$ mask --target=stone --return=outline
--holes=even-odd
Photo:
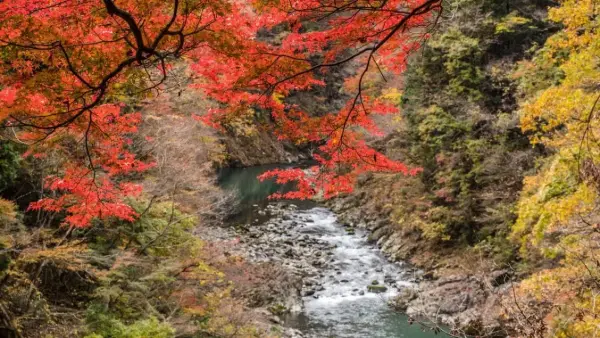
[[[314,295],[316,291],[314,289],[310,289],[305,291],[303,296],[310,296]]]
[[[293,257],[294,255],[293,251],[291,248],[287,250],[284,254],[285,256],[289,257]]]
[[[392,302],[392,306],[397,310],[402,312],[406,311],[411,301],[417,298],[417,291],[412,288],[408,287],[402,289]]]
[[[434,278],[434,273],[433,271],[429,271],[425,273],[422,276],[423,279],[428,280],[433,280]]]
[[[382,285],[370,285],[366,287],[368,291],[374,293],[383,293],[387,291],[387,287]]]

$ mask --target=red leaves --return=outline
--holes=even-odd
[[[332,139],[319,149],[326,156],[313,155],[320,165],[306,170],[296,168],[290,169],[278,169],[272,170],[260,176],[260,180],[274,178],[277,183],[282,184],[293,182],[297,184],[295,191],[282,194],[273,194],[270,198],[309,199],[321,193],[324,198],[329,198],[352,191],[359,175],[368,172],[382,172],[401,173],[405,175],[416,175],[422,170],[418,168],[410,169],[400,162],[394,161],[366,145],[364,141],[357,140],[349,144],[340,144]]]
[[[90,176],[90,170],[79,168],[68,168],[62,177],[48,177],[45,187],[60,194],[58,198],[45,198],[31,204],[29,210],[44,210],[54,212],[65,210],[67,214],[65,222],[76,227],[87,227],[94,218],[103,219],[114,217],[132,222],[137,214],[130,206],[120,201],[123,195],[136,196],[141,192],[141,187],[127,183],[117,186],[106,177],[96,179]]]
[[[419,169],[409,169],[403,164],[392,160],[368,146],[363,139],[365,132],[377,135],[382,134],[372,119],[373,114],[395,114],[399,110],[394,106],[376,98],[377,94],[365,84],[365,79],[385,72],[398,73],[404,70],[408,55],[420,46],[428,25],[432,23],[432,15],[440,6],[440,0],[397,0],[378,3],[311,0],[255,1],[262,6],[259,17],[265,15],[261,22],[271,27],[287,23],[289,30],[279,33],[281,42],[277,44],[253,40],[237,42],[246,55],[242,57],[206,50],[192,54],[197,62],[194,69],[210,81],[201,86],[209,95],[224,104],[222,109],[217,109],[204,117],[209,124],[218,126],[227,114],[237,114],[240,107],[251,107],[269,111],[276,124],[274,132],[280,140],[288,140],[297,144],[312,143],[322,144],[314,156],[319,165],[308,172],[300,170],[275,170],[262,175],[261,179],[274,178],[281,183],[296,181],[298,191],[272,197],[297,198],[310,198],[322,192],[325,198],[351,191],[358,175],[365,172],[388,172],[415,175]],[[351,61],[358,67],[358,76],[349,78],[346,85],[351,97],[342,110],[319,116],[285,103],[285,97],[296,91],[311,90],[316,91],[325,84],[316,76]],[[248,20],[249,15],[240,15],[239,21]],[[315,64],[315,55],[320,56],[321,63]]]
[[[387,72],[398,73],[404,69],[407,56],[421,44],[441,0],[341,1],[334,0],[202,0],[198,1],[154,0],[87,1],[75,0],[0,0],[0,44],[11,62],[0,63],[0,122],[21,129],[16,137],[25,142],[46,141],[30,150],[37,155],[53,148],[72,158],[61,178],[51,178],[47,186],[58,193],[56,198],[42,200],[32,205],[33,209],[55,211],[66,208],[68,224],[85,227],[94,218],[116,217],[130,221],[135,215],[121,200],[138,192],[136,188],[119,184],[128,174],[147,170],[152,165],[140,161],[129,151],[130,135],[137,132],[140,114],[122,114],[117,98],[134,93],[144,96],[163,87],[150,73],[169,76],[171,59],[186,54],[202,81],[197,85],[222,106],[203,115],[202,120],[217,128],[232,115],[246,114],[251,109],[269,112],[274,122],[273,131],[278,138],[300,144],[321,144],[315,157],[320,165],[307,173],[300,170],[273,171],[263,177],[275,177],[282,182],[296,181],[298,190],[284,197],[309,198],[322,191],[326,198],[350,191],[358,175],[368,171],[415,173],[402,164],[391,160],[368,146],[363,139],[365,133],[381,134],[371,115],[397,113],[396,108],[378,99],[376,90],[364,80]],[[358,69],[356,77],[347,78],[345,90],[350,98],[342,110],[319,115],[286,103],[285,97],[298,91],[319,91],[325,85],[320,75],[349,62]],[[77,140],[77,150],[62,146],[63,140]],[[264,28],[274,30],[267,40],[257,32]]]
[[[65,211],[67,215],[64,222],[76,227],[87,227],[94,218],[105,219],[113,217],[128,221],[133,221],[136,215],[135,211],[124,202],[125,198],[138,196],[141,192],[141,186],[127,182],[115,183],[123,176],[133,172],[142,172],[153,166],[137,159],[128,149],[130,142],[128,135],[135,133],[141,117],[139,113],[127,114],[122,114],[120,106],[112,105],[103,105],[91,111],[91,117],[95,128],[88,128],[90,120],[77,121],[69,126],[69,132],[81,139],[87,139],[84,145],[87,153],[80,159],[72,158],[63,175],[48,177],[45,186],[57,197],[47,197],[31,204],[29,210],[43,210],[51,212]],[[38,152],[47,149],[42,145]]]
[[[13,105],[16,99],[17,95],[17,89],[13,87],[6,87],[1,90],[0,91],[0,103],[5,107]]]

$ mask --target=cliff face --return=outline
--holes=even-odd
[[[292,144],[280,142],[272,135],[266,131],[259,131],[247,136],[236,136],[226,133],[220,135],[220,139],[225,147],[227,156],[226,159],[226,166],[237,167],[245,167],[268,164],[279,163],[295,163],[308,157]]]

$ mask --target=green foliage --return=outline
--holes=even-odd
[[[420,113],[423,117],[418,127],[419,138],[436,152],[443,149],[454,146],[453,141],[467,131],[468,126],[461,122],[438,106],[432,106]]]
[[[7,188],[10,184],[12,184],[17,177],[21,166],[21,157],[20,153],[16,148],[14,144],[10,142],[0,140],[0,192]]]
[[[116,221],[96,223],[90,234],[93,238],[92,247],[97,250],[107,252],[121,245],[128,247],[134,246],[144,254],[159,257],[166,257],[183,252],[193,256],[202,245],[199,239],[190,234],[196,223],[196,217],[182,212],[174,202],[160,202],[144,200],[131,200],[130,203],[134,209],[140,216],[133,222]]]
[[[503,18],[496,24],[495,29],[495,33],[498,34],[509,33],[513,33],[519,29],[520,29],[522,25],[528,24],[532,22],[531,19],[519,16],[517,12],[511,12],[510,14]]]
[[[408,215],[416,208],[403,207],[396,211],[397,219],[405,223],[409,220],[431,241],[450,241],[472,245],[480,242],[485,246],[500,245],[498,249],[485,250],[491,255],[514,257],[506,252],[515,248],[494,237],[506,235],[508,227],[515,220],[514,207],[524,173],[532,167],[532,159],[538,148],[532,148],[526,136],[519,130],[517,109],[518,81],[510,75],[514,63],[505,60],[519,60],[527,56],[527,49],[545,34],[541,33],[547,24],[539,21],[533,15],[536,10],[543,10],[545,3],[525,0],[509,4],[490,1],[452,0],[446,6],[457,9],[452,19],[441,23],[439,33],[431,38],[420,53],[409,62],[402,101],[405,145],[409,147],[409,158],[423,168],[422,181],[425,190],[420,199],[407,200],[402,203],[429,203],[416,220]]]
[[[458,28],[450,28],[449,30],[430,42],[429,47],[435,50],[436,55],[433,59],[434,62],[439,58],[443,65],[448,81],[447,91],[452,96],[465,95],[472,100],[477,100],[482,98],[482,94],[478,89],[484,77],[481,67],[483,52],[480,42],[477,38],[467,36],[461,32]]]
[[[274,304],[268,307],[269,312],[270,312],[275,315],[280,316],[290,312],[290,310],[285,306],[279,303],[275,304]]]
[[[123,323],[121,319],[105,312],[103,308],[99,306],[93,306],[88,309],[87,316],[88,327],[95,332],[85,336],[85,338],[139,338],[146,337],[167,338],[175,336],[175,331],[169,324],[161,322],[154,317],[135,321],[130,324]]]
[[[94,291],[94,298],[89,304],[86,320],[89,337],[173,337],[180,327],[173,323],[185,323],[185,330],[199,334],[227,333],[227,336],[236,337],[256,329],[244,322],[239,323],[230,319],[240,315],[237,311],[242,311],[241,304],[233,301],[228,290],[230,284],[223,279],[223,274],[204,261],[203,242],[193,234],[196,218],[180,210],[177,205],[170,202],[141,200],[130,202],[140,216],[133,224],[117,221],[110,223],[98,223],[85,235],[93,242],[89,245],[101,256],[116,256],[116,259],[100,264],[111,268],[101,275],[100,284]],[[226,313],[221,313],[222,307],[226,309]]]

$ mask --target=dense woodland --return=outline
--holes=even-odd
[[[492,333],[476,326],[451,328],[455,336],[540,337],[595,337],[599,332],[600,254],[600,167],[600,134],[600,0],[358,0],[154,1],[0,0],[0,337],[282,337],[281,327],[267,324],[255,309],[263,307],[276,314],[280,310],[275,301],[290,278],[277,266],[252,263],[236,252],[236,241],[213,241],[206,233],[223,225],[236,199],[216,185],[216,169],[240,162],[230,144],[246,144],[235,152],[261,156],[256,149],[266,142],[314,158],[310,169],[274,169],[260,178],[296,183],[296,190],[272,198],[320,199],[357,198],[356,207],[386,216],[396,234],[412,245],[395,256],[436,274],[446,262],[479,258],[484,275],[489,269],[506,271],[505,288],[497,290],[499,326]]]

